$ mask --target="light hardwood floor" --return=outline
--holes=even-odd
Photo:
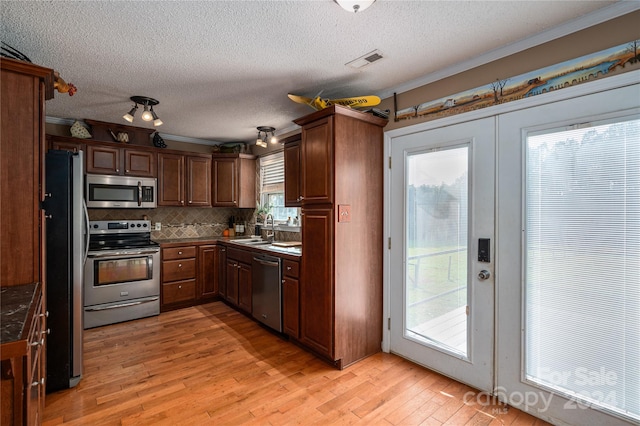
[[[110,425],[235,425],[239,424],[272,425],[305,424],[428,425],[542,425],[546,423],[516,409],[501,405],[478,405],[472,395],[470,405],[464,403],[466,393],[478,391],[394,355],[379,353],[361,361],[342,371],[337,370],[295,345],[275,335],[221,302],[164,313],[159,316],[87,330],[85,334],[84,377],[76,388],[47,395],[43,424]]]

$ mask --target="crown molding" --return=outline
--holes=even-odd
[[[380,92],[378,96],[383,99],[391,97],[395,93],[403,93],[448,77],[517,53],[590,27],[627,14],[640,9],[640,1],[621,1],[570,21],[530,37],[488,52],[478,56],[397,86]]]

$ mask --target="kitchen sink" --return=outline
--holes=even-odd
[[[267,245],[271,244],[270,242],[265,240],[259,239],[240,239],[236,240],[233,240],[232,242],[241,244],[246,245],[256,246],[263,245]]]

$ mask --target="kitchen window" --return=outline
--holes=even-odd
[[[270,206],[270,212],[273,216],[275,221],[285,223],[289,217],[293,220],[298,217],[300,213],[298,208],[285,207],[284,202],[284,153],[281,151],[274,154],[267,155],[260,158],[260,202],[261,206]]]

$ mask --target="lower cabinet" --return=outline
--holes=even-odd
[[[3,338],[0,348],[1,358],[0,367],[0,420],[2,425],[41,425],[45,399],[46,354],[46,313],[44,307],[44,301],[41,284],[30,284],[22,286],[13,286],[12,290],[23,291],[33,296],[25,318],[20,336],[10,340]],[[3,302],[9,302],[13,298],[3,291]],[[13,321],[4,317],[2,318],[9,322]]]
[[[198,247],[198,256],[197,297],[200,302],[204,302],[210,299],[213,300],[216,296],[217,298],[219,290],[218,285],[219,251],[216,245],[203,245]]]
[[[162,296],[161,310],[163,311],[182,306],[193,304],[196,298],[196,255],[197,251],[196,246],[184,246],[168,248],[162,248],[162,279],[161,292]]]
[[[284,260],[282,273],[283,277],[282,284],[282,289],[283,329],[284,333],[296,339],[300,337],[299,327],[300,319],[299,299],[300,295],[299,288],[299,262],[295,262],[290,260]]]
[[[252,252],[231,248],[227,248],[226,253],[226,279],[225,300],[235,306],[248,313],[252,312],[252,287],[251,282],[252,280],[251,267]]]

